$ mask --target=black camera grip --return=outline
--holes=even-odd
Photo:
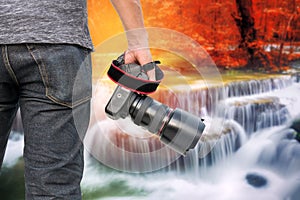
[[[113,61],[107,73],[110,79],[115,82],[115,83],[132,91],[135,92],[142,94],[149,94],[156,91],[156,90],[158,86],[162,80],[164,75],[161,69],[156,65],[160,63],[161,62],[157,61],[151,62],[141,66],[134,63],[126,64],[124,64],[124,55],[122,54],[123,55],[119,56],[117,60],[113,60]],[[156,78],[157,80],[153,81],[148,79],[146,72],[155,68],[155,72]]]

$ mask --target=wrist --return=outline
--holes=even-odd
[[[128,50],[135,50],[149,48],[148,35],[147,30],[146,32],[145,28],[137,28],[139,29],[134,29],[126,31],[126,35],[128,43]]]

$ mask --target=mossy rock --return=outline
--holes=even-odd
[[[293,122],[291,126],[291,128],[295,130],[296,131],[296,135],[295,139],[300,142],[300,116],[298,116]]]

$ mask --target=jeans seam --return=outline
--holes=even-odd
[[[26,46],[30,54],[34,60],[37,65],[39,69],[40,74],[45,87],[45,95],[48,96],[48,76],[46,71],[45,68],[44,64],[43,64],[41,60],[41,64],[38,62],[34,54],[33,54],[31,49],[27,43]],[[39,52],[37,52],[38,56],[41,57],[39,54]],[[44,72],[45,76],[44,76],[42,72]]]
[[[78,100],[74,102],[69,103],[56,98],[53,95],[49,94],[48,76],[47,73],[46,68],[42,60],[43,59],[40,59],[40,62],[38,62],[31,49],[29,45],[27,43],[26,46],[29,52],[36,63],[39,69],[40,74],[44,84],[45,88],[46,97],[47,97],[54,102],[60,105],[67,106],[65,107],[73,108],[89,100],[92,96],[90,95],[82,99]],[[41,58],[39,52],[37,50],[38,57]]]
[[[7,46],[5,45],[6,46],[2,47],[2,54],[5,67],[7,70],[10,76],[17,85],[18,87],[19,85],[19,83],[15,74],[13,70],[9,61]]]

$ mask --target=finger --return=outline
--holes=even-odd
[[[146,64],[150,62],[152,62],[152,57],[150,51],[147,49],[146,49],[139,51],[135,52],[135,56],[140,65],[142,65]]]
[[[133,52],[129,51],[126,51],[125,54],[124,60],[126,64],[129,63],[135,63],[136,61],[136,59],[134,55],[133,56]]]

